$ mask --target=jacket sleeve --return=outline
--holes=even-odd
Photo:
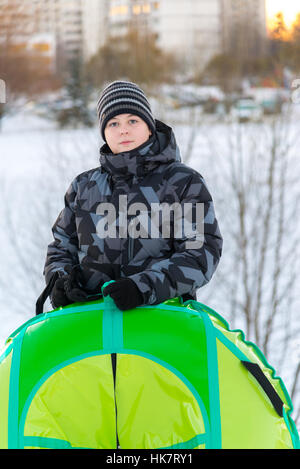
[[[44,268],[44,272],[46,283],[48,283],[54,272],[58,271],[65,274],[65,267],[70,265],[72,266],[78,264],[78,242],[75,218],[74,208],[77,192],[77,184],[75,179],[71,184],[66,193],[64,199],[65,205],[63,209],[60,213],[52,228],[52,231],[54,239],[48,246],[45,264]]]
[[[218,265],[222,252],[223,241],[215,214],[213,201],[202,176],[192,169],[192,175],[185,181],[184,188],[179,198],[182,209],[182,218],[187,217],[183,207],[193,207],[194,213],[203,214],[199,223],[186,224],[187,220],[179,220],[186,226],[181,237],[176,237],[173,241],[174,251],[170,257],[154,261],[143,271],[130,276],[144,296],[144,304],[158,304],[168,299],[187,294],[195,294],[196,290],[208,283],[212,277]],[[199,212],[195,211],[198,204]]]

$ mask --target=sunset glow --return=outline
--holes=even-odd
[[[268,27],[272,26],[275,16],[278,12],[282,12],[284,16],[285,22],[288,27],[290,27],[294,21],[298,13],[300,13],[300,4],[298,0],[266,0],[266,7]]]

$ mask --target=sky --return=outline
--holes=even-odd
[[[268,20],[275,16],[279,11],[283,12],[286,24],[290,26],[294,20],[298,12],[300,12],[300,4],[299,0],[266,0],[266,7]]]

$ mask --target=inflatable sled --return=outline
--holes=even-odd
[[[299,436],[291,416],[292,405],[286,389],[255,345],[245,342],[242,331],[231,331],[222,317],[204,305],[192,300],[183,303],[179,297],[154,306],[145,306],[123,312],[119,311],[110,297],[83,304],[75,304],[36,316],[27,322],[11,335],[0,358],[0,448],[41,448],[64,449],[81,448],[104,449],[247,449],[291,449],[299,447]]]

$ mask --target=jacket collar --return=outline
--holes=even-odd
[[[124,152],[117,154],[113,154],[107,144],[103,145],[100,150],[100,160],[101,170],[106,172],[114,176],[128,177],[129,175],[142,176],[146,174],[162,164],[166,164],[175,161],[181,161],[180,153],[176,143],[175,137],[171,128],[160,121],[156,120],[156,132],[151,136],[149,140],[139,147],[128,152]]]

